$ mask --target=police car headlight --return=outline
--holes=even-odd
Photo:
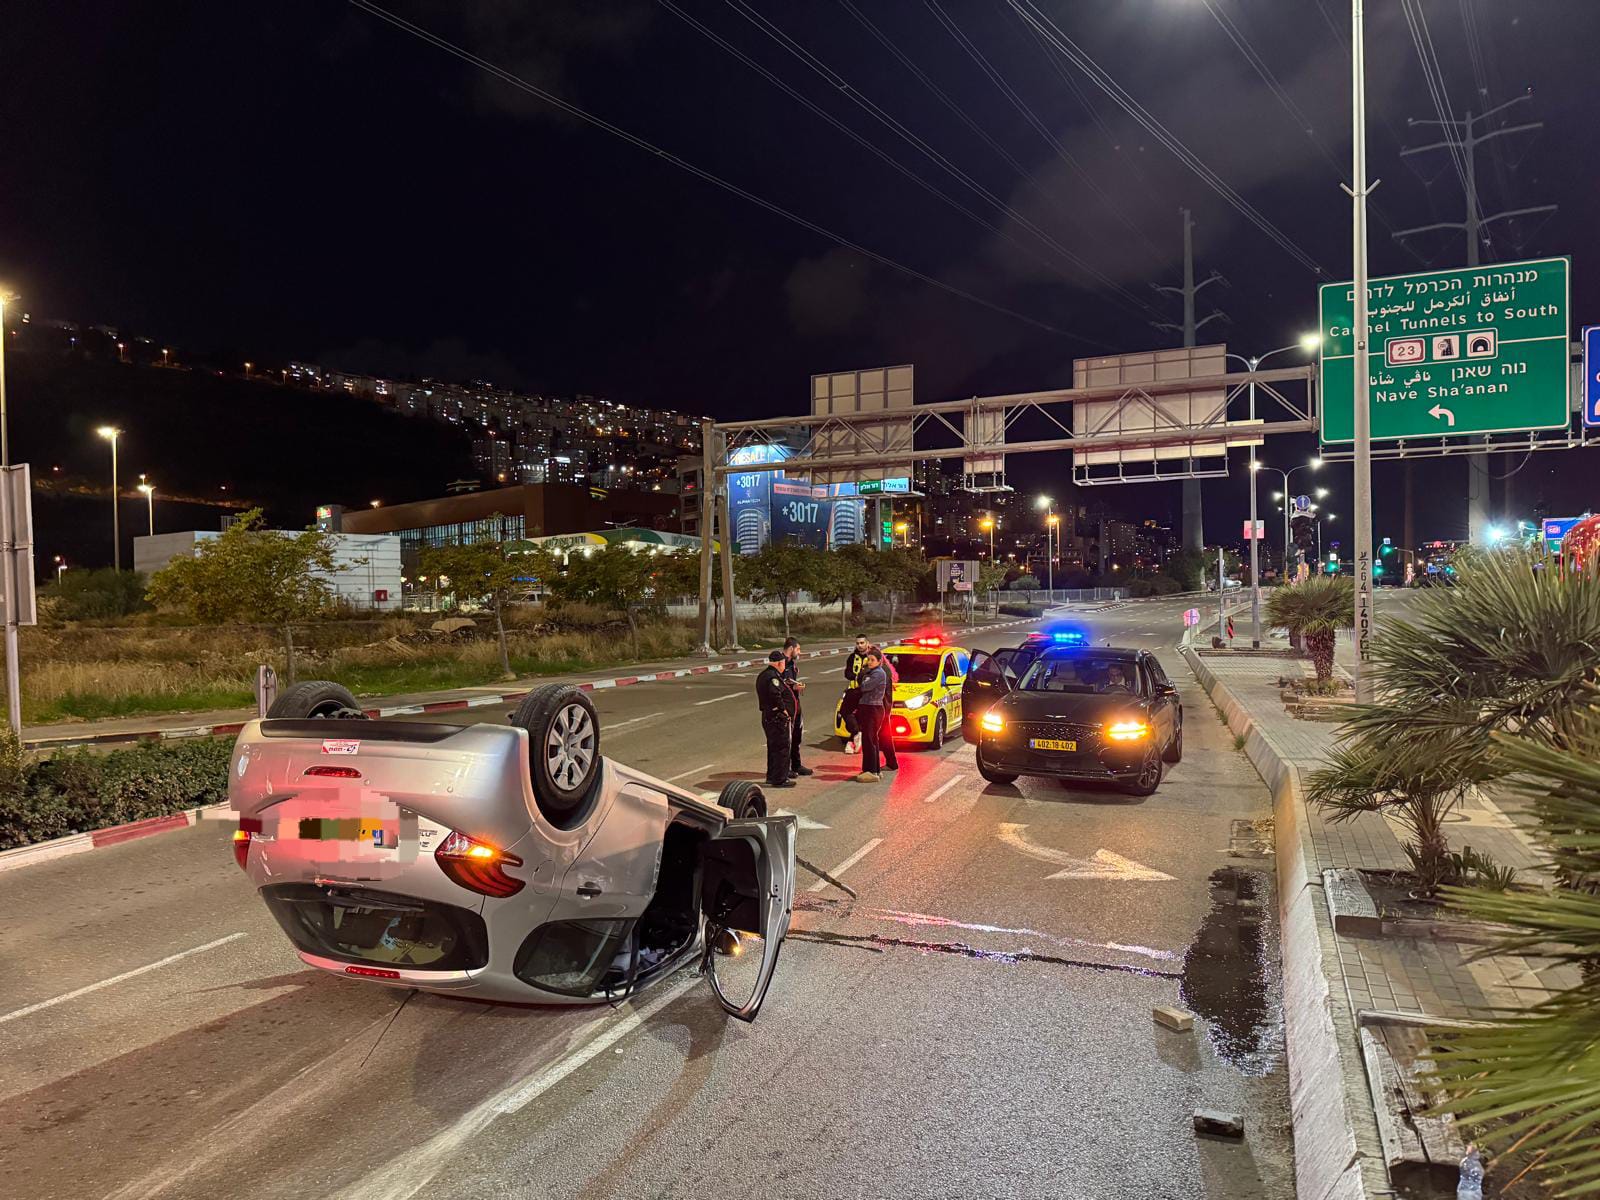
[[[918,709],[930,703],[931,698],[929,693],[924,692],[907,698],[904,702],[905,709]]]

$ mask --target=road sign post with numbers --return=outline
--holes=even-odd
[[[1590,326],[1583,330],[1582,370],[1584,378],[1582,398],[1583,402],[1583,424],[1590,429],[1600,427],[1600,326]]]
[[[1374,279],[1368,284],[1371,360],[1369,373],[1371,438],[1381,440],[1430,438],[1562,428],[1569,422],[1569,260],[1557,258]],[[1343,282],[1320,288],[1320,310],[1324,352],[1321,362],[1322,440],[1326,443],[1351,442],[1354,437],[1353,287]]]

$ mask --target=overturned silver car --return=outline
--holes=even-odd
[[[795,818],[768,816],[761,788],[748,780],[728,784],[715,804],[600,755],[600,720],[586,693],[551,684],[528,693],[507,725],[456,726],[365,718],[351,693],[331,682],[292,686],[237,738],[230,778],[230,804],[240,814],[234,854],[304,962],[329,972],[395,986],[497,1001],[566,1004],[618,1000],[654,983],[698,955],[717,999],[737,1018],[753,1020],[765,997],[791,917],[795,863]]]

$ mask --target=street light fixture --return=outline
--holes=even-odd
[[[141,481],[137,486],[137,490],[144,494],[147,498],[148,518],[148,532],[150,536],[154,536],[153,517],[153,497],[155,490],[154,485],[146,481],[142,474]]]
[[[1046,495],[1040,495],[1035,502],[1035,507],[1047,511],[1046,523],[1047,543],[1046,549],[1047,579],[1047,587],[1049,594],[1049,602],[1053,604],[1053,552],[1052,545],[1057,518],[1054,512],[1054,499]]]
[[[896,533],[901,534],[904,538],[904,545],[909,547],[910,543],[909,538],[909,523],[901,521],[895,524],[893,528]]]
[[[989,542],[989,558],[992,563],[995,557],[994,534],[994,530],[996,526],[996,521],[991,517],[985,517],[980,522],[980,528],[988,532]]]
[[[113,511],[114,568],[120,572],[120,523],[118,501],[118,481],[117,454],[118,440],[121,431],[116,427],[107,425],[98,427],[96,431],[99,436],[108,440],[111,445],[111,488]]]
[[[1283,481],[1283,492],[1272,492],[1272,499],[1283,501],[1284,523],[1284,574],[1287,579],[1290,547],[1291,507],[1289,492],[1289,481],[1294,473],[1304,470],[1316,471],[1324,464],[1321,456],[1313,458],[1304,464],[1285,470],[1258,463],[1252,465],[1253,472],[1269,471],[1279,475]],[[1318,495],[1326,494],[1326,489],[1320,489]]]
[[[1263,467],[1252,455],[1249,480],[1250,498],[1249,514],[1252,635],[1252,648],[1259,648],[1261,641],[1261,594],[1259,574],[1259,539],[1256,535],[1257,527],[1256,475]],[[1269,357],[1298,349],[1313,353],[1320,347],[1321,339],[1318,334],[1306,333],[1294,344],[1272,349],[1261,355],[1246,357],[1231,353],[1224,355],[1244,363],[1252,375]],[[1249,417],[1252,422],[1256,419],[1256,399],[1255,384],[1252,379],[1248,387]],[[1285,565],[1287,565],[1287,540],[1286,536]]]

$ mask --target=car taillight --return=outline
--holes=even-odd
[[[1118,741],[1126,741],[1137,740],[1148,736],[1150,729],[1146,722],[1135,720],[1115,722],[1106,728],[1107,735],[1110,739]]]
[[[521,858],[458,832],[451,832],[434,852],[435,860],[445,875],[460,886],[490,897],[508,897],[524,888],[525,882],[504,873],[503,866],[522,866]]]
[[[233,852],[236,863],[242,869],[246,869],[250,844],[254,834],[261,832],[261,823],[259,819],[241,818],[239,826],[233,833]]]
[[[362,779],[361,771],[353,767],[343,766],[315,765],[307,768],[302,776],[347,779]]]
[[[367,967],[356,965],[349,965],[345,967],[344,973],[348,975],[373,978],[397,980],[401,978],[399,971],[392,969]]]

